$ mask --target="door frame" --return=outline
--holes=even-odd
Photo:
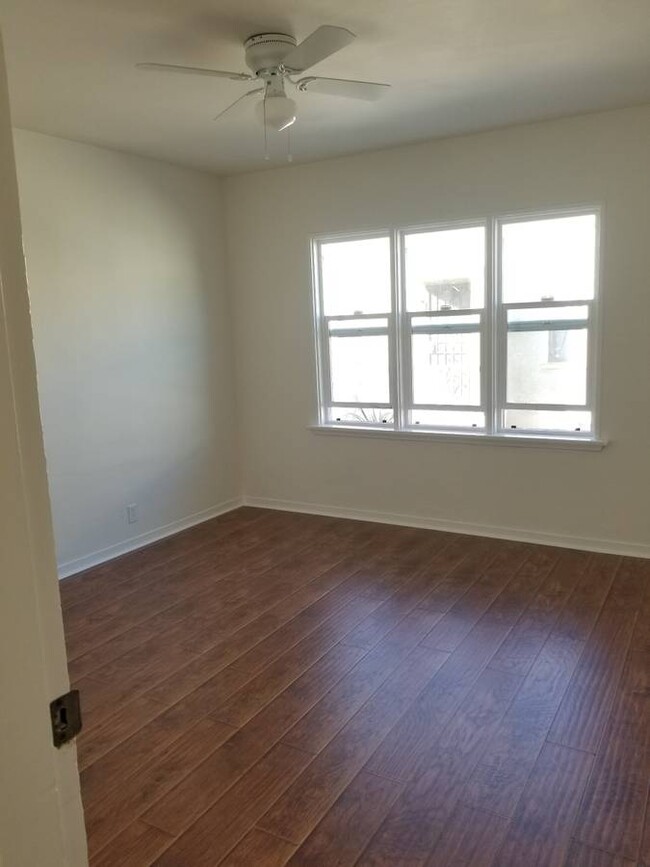
[[[88,863],[75,743],[56,749],[53,744],[49,715],[49,701],[69,690],[69,684],[38,397],[29,302],[25,272],[17,186],[4,55],[0,33],[0,574],[0,680],[2,684],[0,758],[3,780],[0,792],[0,867],[84,867]]]

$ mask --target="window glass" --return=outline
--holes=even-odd
[[[407,310],[414,311],[458,310],[483,307],[485,302],[485,227],[467,228],[408,233],[404,237],[404,250]]]
[[[502,297],[505,302],[554,301],[594,298],[596,227],[596,216],[591,214],[576,216],[506,223],[502,226],[501,235],[502,242],[501,261]]]
[[[425,410],[415,409],[410,412],[410,423],[415,426],[443,427],[482,429],[485,425],[485,415],[481,412],[465,411],[443,410]]]
[[[509,409],[504,411],[504,426],[506,430],[517,431],[554,431],[562,433],[589,433],[592,428],[592,414],[588,411],[557,411]]]
[[[377,425],[392,425],[394,417],[393,410],[385,408],[368,406],[358,407],[345,407],[337,406],[330,408],[329,415],[329,420],[334,423],[348,424]]]
[[[375,313],[388,313],[391,309],[391,266],[390,241],[388,237],[321,243],[320,248],[321,278],[324,313],[326,316]]]
[[[415,333],[412,337],[412,355],[413,399],[415,404],[437,404],[480,405],[480,335],[476,333],[422,334]]]
[[[388,403],[390,399],[388,358],[389,360],[388,337],[384,335],[330,337],[330,360],[332,400],[336,402],[372,403]]]
[[[586,402],[587,375],[587,329],[572,330],[508,331],[507,346],[507,399],[508,403],[551,404],[566,404],[581,405]]]

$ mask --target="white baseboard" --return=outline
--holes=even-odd
[[[650,545],[631,542],[567,536],[543,532],[479,524],[472,524],[458,521],[338,507],[260,497],[245,496],[242,503],[247,506],[375,522],[473,535],[573,549],[645,558],[650,558]]]
[[[223,514],[243,505],[274,510],[288,511],[428,529],[582,550],[645,558],[650,558],[650,545],[623,541],[567,536],[543,532],[462,522],[444,519],[348,508],[252,496],[245,496],[226,501],[177,521],[81,557],[59,564],[58,568],[59,578],[65,578],[84,570],[103,563]]]
[[[133,537],[82,557],[59,564],[58,569],[59,578],[66,578],[76,573],[111,560],[121,555],[138,549],[166,537],[204,522],[239,507],[243,505],[243,498],[234,498],[164,526]]]

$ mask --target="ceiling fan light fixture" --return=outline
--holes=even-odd
[[[280,132],[291,126],[296,120],[296,104],[294,100],[289,97],[280,94],[276,95],[268,94],[265,99],[256,105],[256,112],[258,117],[262,124],[266,123],[268,127],[278,132]]]

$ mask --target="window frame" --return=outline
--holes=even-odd
[[[409,424],[409,413],[415,410],[470,412],[484,412],[486,421],[485,429],[478,429],[476,433],[488,433],[489,381],[489,303],[488,284],[489,278],[488,257],[489,237],[488,218],[480,218],[472,220],[459,220],[412,226],[394,229],[394,240],[399,260],[398,283],[396,294],[397,308],[396,316],[400,327],[400,338],[398,350],[402,371],[399,412],[401,425],[400,430],[433,433],[472,433],[472,428],[451,425],[439,426]],[[407,300],[405,240],[407,235],[420,234],[442,231],[467,229],[484,228],[485,249],[484,304],[483,308],[469,308],[457,311],[415,312],[408,310]],[[481,398],[478,405],[444,404],[421,404],[414,401],[412,361],[412,325],[413,317],[433,316],[442,318],[446,317],[480,315],[479,327],[471,332],[479,334],[481,342],[481,357],[480,378]],[[447,333],[461,333],[456,329]]]
[[[317,424],[310,426],[320,431],[377,433],[405,438],[427,438],[484,442],[554,443],[602,447],[599,422],[600,347],[601,339],[600,295],[602,205],[589,204],[541,210],[530,210],[496,214],[470,219],[442,221],[357,232],[341,232],[315,235],[310,239],[317,383]],[[587,307],[586,405],[513,403],[507,401],[507,367],[508,311],[514,309],[557,308],[562,307]],[[594,298],[557,301],[503,302],[502,295],[502,229],[512,223],[559,219],[573,216],[594,216],[595,223]],[[485,232],[485,286],[484,307],[447,311],[407,311],[405,241],[410,234],[460,229],[483,228]],[[454,317],[479,315],[478,326],[451,328],[445,333],[468,331],[480,334],[481,392],[479,405],[444,405],[415,403],[413,396],[412,347],[413,321],[425,317],[448,319],[451,327]],[[386,237],[390,244],[391,311],[378,313],[324,316],[320,251],[323,244]],[[330,321],[357,319],[387,319],[389,404],[332,402],[329,356]],[[591,431],[564,431],[542,428],[513,430],[505,426],[505,410],[518,408],[528,410],[571,410],[591,412]],[[464,426],[411,424],[409,420],[412,410],[484,412],[485,426],[480,429]],[[393,423],[332,421],[331,410],[337,406],[355,407],[393,409]],[[572,330],[557,327],[548,330]]]
[[[380,426],[371,422],[355,422],[354,428],[392,429],[397,430],[397,418],[396,407],[398,403],[397,368],[398,349],[397,326],[397,313],[395,303],[395,255],[392,230],[376,230],[367,232],[340,233],[312,238],[312,273],[314,326],[317,339],[317,368],[319,415],[320,424],[326,426],[345,426],[346,422],[336,422],[327,417],[328,411],[336,407],[364,407],[393,410],[393,423]],[[384,312],[375,312],[367,314],[343,314],[325,315],[324,310],[320,253],[320,246],[326,243],[377,239],[388,238],[390,253],[390,290],[391,310]],[[331,391],[331,372],[329,342],[331,332],[329,323],[333,321],[351,321],[365,319],[387,319],[389,403],[374,402],[333,401]],[[362,328],[358,336],[364,332]]]

